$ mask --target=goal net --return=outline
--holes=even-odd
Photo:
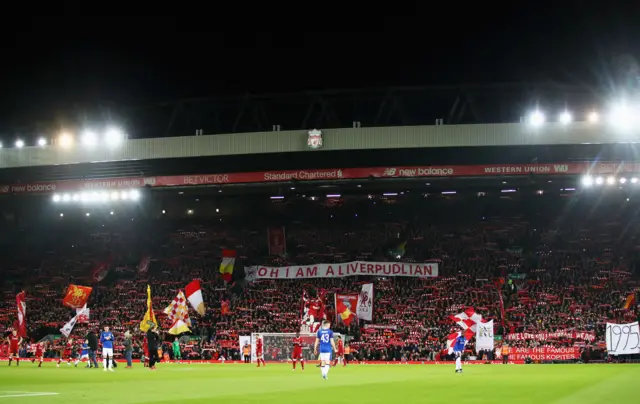
[[[256,362],[256,341],[259,335],[263,340],[263,352],[265,361],[279,361],[283,362],[290,361],[293,351],[293,339],[296,333],[251,333],[251,358],[252,362]],[[316,334],[306,333],[299,333],[303,340],[303,356],[305,360],[314,360],[318,358],[313,355],[313,349],[316,337]],[[334,337],[337,345],[337,338],[343,335],[334,332]]]

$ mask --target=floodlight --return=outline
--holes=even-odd
[[[593,111],[588,114],[587,119],[589,123],[597,123],[599,120],[599,114],[595,111]]]
[[[111,127],[106,130],[105,135],[105,141],[107,145],[111,147],[115,147],[121,144],[124,139],[124,135],[122,131],[120,129]]]
[[[72,199],[70,194],[64,194],[62,197],[63,202],[68,202],[72,200],[70,199]]]
[[[21,148],[24,147],[24,141],[20,139],[17,139],[15,143],[15,145],[17,148]]]
[[[63,148],[69,148],[73,146],[74,140],[72,136],[67,133],[63,133],[59,135],[58,144]]]
[[[111,193],[111,200],[118,200],[120,198],[120,194],[116,191],[112,192]]]
[[[614,185],[616,181],[615,177],[611,176],[609,176],[606,181],[608,185]]]
[[[637,111],[625,102],[622,102],[617,104],[611,109],[611,113],[609,118],[611,124],[621,130],[628,130],[633,128],[634,124],[638,123],[638,117]]]
[[[61,196],[57,194],[54,194],[52,198],[53,202],[60,202],[61,198]]]
[[[44,138],[39,138],[38,141],[38,146],[43,147],[47,145],[47,140]]]
[[[95,132],[91,131],[92,130],[88,130],[83,133],[82,138],[82,143],[85,147],[92,148],[96,147],[98,142],[98,138]]]
[[[595,183],[598,185],[602,185],[604,182],[604,181],[603,177],[598,177],[595,179]]]
[[[633,177],[632,179],[631,177],[631,183],[635,184],[638,183],[638,179],[637,177]]]
[[[536,110],[529,114],[528,122],[532,125],[535,126],[540,126],[545,123],[546,119],[545,114],[538,110]]]
[[[567,111],[563,111],[559,116],[559,122],[566,125],[567,124],[571,123],[573,119],[572,115]]]
[[[594,182],[593,177],[587,175],[582,178],[582,184],[587,187],[592,186]]]
[[[130,196],[133,201],[138,200],[140,197],[141,196],[139,191],[135,189],[134,189],[130,191]]]
[[[621,177],[619,180],[619,181],[621,184],[625,184],[627,181],[628,180],[624,177]]]

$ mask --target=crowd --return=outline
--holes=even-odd
[[[60,302],[68,284],[93,285],[88,323],[77,325],[72,336],[79,337],[108,323],[118,337],[128,330],[134,334],[134,356],[141,353],[141,334],[137,329],[146,307],[146,284],[152,285],[153,306],[162,323],[162,311],[189,280],[200,279],[208,308],[204,317],[192,312],[192,334],[181,337],[182,358],[240,359],[239,336],[257,332],[292,333],[300,329],[302,291],[313,289],[327,294],[327,315],[334,319],[333,292],[357,292],[362,281],[374,282],[374,321],[355,321],[349,328],[337,322],[333,328],[348,337],[354,357],[361,360],[437,360],[446,357],[446,336],[458,328],[448,317],[470,307],[495,323],[495,334],[505,340],[512,334],[566,330],[596,333],[594,342],[567,337],[544,340],[509,340],[510,347],[582,346],[593,359],[603,357],[604,323],[636,321],[637,307],[622,308],[628,295],[638,291],[640,254],[638,209],[618,196],[577,195],[572,197],[532,195],[519,198],[356,200],[334,205],[292,205],[286,215],[237,217],[226,220],[153,220],[59,223],[48,229],[28,228],[3,243],[2,276],[3,303],[0,307],[0,326],[6,332],[15,318],[15,292],[24,289],[27,295],[27,323],[31,340],[60,334],[58,330],[74,314]],[[440,272],[437,278],[381,277],[358,276],[335,279],[278,280],[225,283],[218,272],[222,248],[238,250],[238,268],[255,264],[282,266],[294,264],[343,262],[352,260],[426,262],[438,263]],[[287,254],[270,255],[266,231],[272,225],[286,230]],[[266,359],[283,359],[291,348],[287,344],[265,343]],[[95,267],[108,261],[109,274],[97,284],[92,276]],[[165,353],[172,359],[171,336],[166,336]],[[141,272],[140,261],[149,256],[151,264]],[[56,355],[59,344],[53,341],[49,355]],[[474,353],[473,340],[467,348]]]

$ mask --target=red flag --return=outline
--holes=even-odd
[[[349,326],[354,319],[356,319],[356,310],[358,303],[359,294],[335,294],[336,321],[342,321],[345,325]]]
[[[26,323],[26,299],[25,292],[21,290],[21,292],[17,294],[16,298],[17,308],[18,322],[17,327],[18,335],[23,338],[27,338]]]
[[[273,227],[268,229],[269,255],[286,255],[286,250],[285,227]]]
[[[89,297],[93,289],[90,287],[75,285],[70,285],[63,300],[63,305],[72,308],[83,308],[86,304]]]
[[[228,300],[223,300],[221,303],[221,313],[222,315],[226,315],[229,314],[230,311],[229,302]]]

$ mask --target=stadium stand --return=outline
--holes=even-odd
[[[88,324],[75,327],[74,337],[108,322],[119,336],[126,330],[136,331],[145,311],[146,285],[151,284],[155,312],[159,313],[188,281],[201,278],[208,309],[204,317],[193,316],[193,336],[184,340],[187,358],[239,359],[238,336],[258,332],[294,332],[299,329],[302,290],[313,288],[331,293],[356,291],[364,280],[373,280],[375,289],[374,329],[360,321],[347,328],[338,324],[337,331],[349,335],[354,357],[359,360],[438,360],[446,358],[446,336],[456,327],[448,317],[469,306],[496,323],[496,334],[505,339],[511,334],[562,331],[595,332],[595,341],[571,337],[508,341],[511,347],[580,346],[584,360],[605,359],[604,326],[607,321],[630,322],[637,318],[636,308],[623,309],[627,296],[639,289],[640,255],[638,209],[623,193],[579,192],[571,191],[541,195],[531,192],[503,195],[498,191],[481,195],[471,191],[454,195],[401,195],[390,197],[346,196],[339,201],[310,201],[306,199],[273,202],[287,207],[269,215],[262,211],[222,219],[198,218],[167,219],[146,217],[61,220],[26,228],[3,238],[4,255],[0,320],[6,331],[13,321],[16,290],[27,291],[29,335],[36,339],[55,333],[70,318],[70,311],[59,303],[68,283],[92,284],[92,271],[99,262],[109,262],[110,274],[95,287],[90,299],[91,317]],[[226,286],[218,271],[222,248],[237,249],[244,265],[256,264],[277,266],[354,260],[424,262],[439,262],[440,272],[438,278],[390,278],[357,276],[339,279],[273,280]],[[274,225],[286,227],[287,255],[269,256],[265,231]],[[286,359],[291,346],[271,346],[265,355],[268,360]],[[137,266],[144,256],[152,258],[148,272],[140,273]],[[333,300],[327,299],[329,318],[334,316]],[[57,356],[58,345],[54,343],[47,355]],[[467,347],[470,355],[475,353],[473,342]],[[221,313],[228,301],[229,313]],[[136,351],[140,352],[139,331]]]

